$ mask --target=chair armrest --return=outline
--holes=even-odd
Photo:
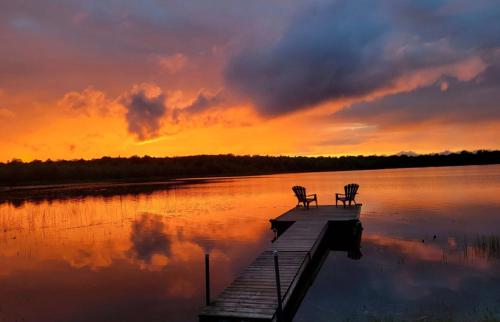
[[[317,194],[309,194],[311,195],[307,195],[307,197],[314,196],[316,197]]]
[[[346,194],[339,193],[334,194],[337,196],[343,196]]]

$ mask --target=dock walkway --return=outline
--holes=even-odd
[[[335,221],[350,221],[359,219],[360,207],[345,208],[329,205],[316,208],[312,207],[308,210],[297,207],[276,218],[271,220],[272,228],[278,230],[279,237],[266,249],[213,301],[203,309],[199,316],[201,321],[276,321],[276,314],[278,306],[273,253],[278,250],[278,258],[283,309],[286,310],[298,284],[304,276],[304,272],[308,269],[312,260],[318,252],[318,248],[325,236],[330,222]]]

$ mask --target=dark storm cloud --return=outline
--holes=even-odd
[[[329,6],[325,9],[313,10],[297,19],[279,42],[270,48],[249,49],[234,58],[227,70],[227,79],[229,84],[249,95],[266,114],[279,114],[320,102],[325,99],[336,96],[361,94],[373,88],[378,79],[384,79],[385,71],[374,66],[371,77],[360,78],[359,74],[369,66],[371,60],[380,60],[379,56],[371,56],[371,52],[377,54],[382,49],[375,40],[383,35],[388,26],[383,22],[378,21],[376,16],[370,16],[362,11],[352,11],[347,4],[336,6]],[[367,54],[362,51],[363,47],[367,48]],[[366,17],[370,20],[360,24]],[[358,86],[351,86],[354,82]]]
[[[169,257],[171,253],[171,241],[164,231],[164,225],[160,218],[153,215],[144,214],[137,220],[132,223],[132,229],[130,239],[132,243],[129,253],[131,256],[150,264],[153,255],[158,254]]]
[[[249,47],[234,56],[228,65],[225,74],[227,86],[237,90],[250,98],[264,115],[278,115],[332,100],[348,97],[361,97],[392,86],[400,78],[422,69],[437,68],[474,57],[480,57],[488,65],[488,55],[500,45],[500,6],[482,1],[472,4],[460,1],[338,1],[325,5],[318,5],[295,18],[281,38],[271,46]]]
[[[402,93],[385,97],[373,102],[355,104],[349,108],[338,111],[332,117],[337,121],[351,121],[387,126],[422,122],[430,119],[450,122],[469,122],[500,119],[500,63],[491,66],[474,81],[470,82],[461,82],[451,78],[443,78],[433,86],[422,88],[409,93]]]
[[[166,102],[166,96],[157,89],[151,89],[147,87],[136,87],[122,99],[123,104],[127,110],[125,115],[128,125],[129,132],[136,135],[141,140],[156,137],[161,126],[161,120],[167,111]],[[158,92],[149,92],[155,90]]]

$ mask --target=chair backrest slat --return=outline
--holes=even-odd
[[[299,186],[296,186],[292,187],[292,189],[294,192],[296,196],[300,203],[306,201],[306,191],[305,187]]]
[[[359,185],[354,183],[353,183],[345,186],[344,187],[345,195],[347,200],[354,200],[356,194],[359,187]]]

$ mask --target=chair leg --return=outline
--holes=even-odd
[[[336,205],[334,206],[338,207],[338,199],[336,199]]]
[[[346,208],[346,202],[345,201],[341,201],[343,202],[343,208]]]

